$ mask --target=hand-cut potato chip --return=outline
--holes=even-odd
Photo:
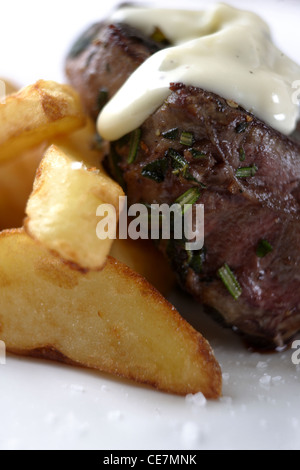
[[[105,268],[99,272],[84,273],[74,270],[50,253],[41,245],[20,230],[0,233],[0,339],[4,341],[8,351],[19,354],[42,357],[97,369],[154,386],[163,391],[181,394],[202,392],[207,398],[217,398],[221,392],[221,375],[219,366],[207,341],[186,322],[177,312],[148,282],[121,263],[109,257]]]
[[[109,178],[99,164],[98,167],[90,167],[82,160],[82,156],[73,150],[66,147],[64,151],[53,144],[46,152],[38,170],[32,193],[28,201],[26,212],[28,216],[25,222],[26,231],[34,238],[64,259],[83,269],[98,269],[102,268],[110,251],[113,240],[108,238],[103,240],[98,239],[96,230],[100,219],[96,217],[98,207],[104,204],[108,204],[115,208],[117,221],[119,213],[119,197],[124,195],[123,191],[119,185]]]
[[[83,113],[79,97],[75,91],[67,85],[63,85],[53,82],[40,80],[35,84],[22,89],[18,93],[8,96],[5,103],[0,105],[0,162],[10,158],[14,158],[19,154],[32,147],[38,145],[44,141],[50,139],[54,136],[65,134],[81,127],[85,124],[86,119]]]
[[[120,240],[118,239],[113,243],[110,255],[144,277],[160,292],[164,295],[168,295],[175,283],[175,277],[167,261],[161,253],[155,247],[151,241],[145,240],[130,240],[132,239]]]
[[[0,230],[12,228],[22,227],[25,216],[25,210],[28,198],[32,190],[36,170],[39,165],[46,147],[45,142],[37,147],[31,149],[14,159],[6,161],[0,164]]]
[[[36,171],[48,145],[44,142],[38,146],[30,149],[15,158],[5,161],[0,164],[0,230],[11,228],[21,227],[23,223],[27,201],[32,191]],[[84,156],[85,163],[91,166],[98,166],[103,157],[103,150],[97,145],[95,124],[88,118],[86,126],[72,133],[59,138],[54,138],[57,145],[71,147]]]
[[[0,78],[0,83],[4,83],[5,92],[6,96],[11,94],[17,92],[18,88],[19,89],[17,85],[11,81],[4,78]]]
[[[96,124],[89,118],[88,118],[85,126],[76,131],[64,136],[57,137],[50,142],[61,148],[71,151],[71,154],[75,152],[80,155],[86,165],[92,167],[94,166],[98,168],[104,157],[108,143],[101,140],[97,133]]]

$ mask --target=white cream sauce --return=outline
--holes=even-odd
[[[293,82],[300,79],[300,66],[283,54],[273,43],[268,25],[256,14],[234,8],[225,4],[218,4],[206,11],[170,10],[124,7],[113,14],[109,21],[130,24],[150,36],[157,26],[173,45],[153,55],[136,70],[100,113],[98,120],[98,130],[102,137],[108,140],[116,140],[131,131],[137,128],[159,107],[170,94],[170,83],[179,82],[189,85],[199,87],[234,101],[280,132],[288,135],[295,130],[298,114],[298,105],[293,102]]]

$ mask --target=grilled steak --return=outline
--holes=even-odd
[[[128,164],[129,146],[127,137],[111,144],[110,162],[112,171],[119,181],[123,180],[130,203],[173,203],[183,194],[194,187],[202,190],[197,202],[205,205],[205,248],[199,252],[190,253],[186,251],[182,242],[175,240],[160,243],[160,248],[169,259],[181,286],[201,302],[219,313],[224,322],[245,335],[255,343],[268,346],[281,346],[300,330],[300,146],[266,125],[254,116],[232,102],[198,88],[172,83],[169,98],[141,127],[141,139],[134,163]],[[109,82],[100,80],[106,60],[119,62],[122,54],[123,63],[130,64],[131,56],[125,49],[118,48],[118,56],[108,57],[101,44],[91,46],[99,51],[96,62],[100,65],[97,87],[109,86]],[[85,90],[89,80],[85,72],[76,66],[72,72],[69,60],[68,72],[72,82],[86,101]],[[220,268],[227,266],[232,279],[238,283],[242,292],[239,298],[235,300],[220,275]],[[122,80],[112,83],[111,94],[115,92]],[[126,72],[132,69],[131,65],[126,65]],[[109,54],[116,52],[114,47]],[[174,157],[177,162],[174,168]]]
[[[108,25],[104,23],[97,23],[89,28],[76,42],[69,53],[66,64],[66,73],[70,82],[80,94],[86,111],[95,119],[106,102],[114,95],[132,73],[151,55],[159,50],[164,44],[155,41],[143,35],[140,31],[127,25]]]

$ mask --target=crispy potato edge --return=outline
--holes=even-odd
[[[160,304],[162,315],[169,317],[171,312],[176,325],[177,330],[192,341],[195,347],[195,352],[201,355],[201,359],[204,360],[204,369],[203,373],[207,376],[210,386],[205,392],[206,398],[219,398],[222,392],[222,377],[220,367],[213,354],[208,342],[190,325],[186,322],[169,302],[152,286],[141,276],[122,263],[109,256],[107,260],[107,265],[116,265],[118,271],[129,280],[136,285],[142,296],[149,298]],[[198,393],[188,384],[183,384],[175,390],[160,383],[160,380],[148,380],[138,371],[133,374],[128,371],[124,374],[112,367],[94,367],[93,365],[76,361],[68,357],[54,346],[50,344],[46,344],[45,346],[33,349],[21,349],[8,347],[8,351],[13,354],[44,358],[72,365],[92,368],[107,373],[133,380],[142,384],[149,385],[161,391],[179,395],[185,395],[188,393]],[[0,233],[0,244],[2,239],[18,235],[25,235],[23,229],[16,229],[12,230],[7,230]],[[35,243],[32,239],[30,243]],[[63,266],[63,260],[60,260]]]

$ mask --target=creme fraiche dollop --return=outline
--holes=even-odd
[[[98,131],[103,138],[112,141],[117,139],[139,127],[164,101],[170,93],[170,83],[178,82],[202,88],[234,101],[275,129],[287,135],[295,131],[299,108],[292,98],[294,92],[293,83],[300,78],[300,66],[283,54],[273,43],[268,25],[256,14],[234,8],[225,4],[218,4],[206,11],[172,10],[124,7],[115,12],[109,20],[113,23],[124,23],[135,27],[150,36],[157,26],[173,45],[154,54],[135,71],[100,113],[97,125]]]

